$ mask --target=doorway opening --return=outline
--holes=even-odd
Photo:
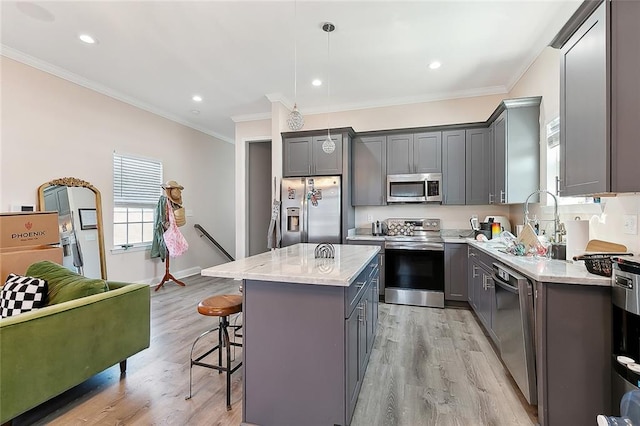
[[[272,181],[271,177],[272,167],[272,152],[271,141],[252,141],[247,144],[247,184],[248,188],[247,195],[247,229],[248,257],[268,251],[267,242],[268,227],[271,219],[272,196]]]

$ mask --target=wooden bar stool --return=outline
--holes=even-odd
[[[193,365],[201,366],[217,370],[219,373],[226,372],[226,396],[227,410],[231,410],[231,374],[237,370],[242,364],[242,361],[232,368],[231,365],[231,346],[235,346],[242,347],[242,343],[238,343],[234,341],[230,341],[228,328],[232,328],[235,332],[243,325],[230,325],[228,318],[231,315],[242,312],[242,295],[220,295],[210,297],[203,300],[198,304],[197,310],[202,315],[219,317],[219,325],[201,334],[194,342],[191,349],[190,358],[190,371],[189,394],[185,399],[190,399],[192,395],[191,391],[192,387],[192,369]],[[201,338],[218,330],[218,344],[200,356],[194,359],[193,354],[196,345]],[[202,359],[217,350],[218,352],[218,365],[202,362]],[[226,366],[222,365],[222,348],[226,348]]]

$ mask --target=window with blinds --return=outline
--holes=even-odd
[[[131,247],[150,245],[153,239],[154,211],[159,198],[162,194],[162,178],[163,174],[162,161],[132,156],[113,152],[114,232],[114,246],[119,246],[126,249]]]

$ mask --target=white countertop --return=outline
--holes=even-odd
[[[362,241],[385,241],[385,236],[362,235],[361,235],[351,235],[346,237],[347,240]]]
[[[586,285],[605,286],[611,286],[611,278],[589,273],[586,268],[583,261],[574,262],[572,263],[565,261],[537,257],[517,256],[499,251],[495,243],[487,242],[479,242],[468,238],[467,243],[476,248],[492,256],[504,264],[513,268],[524,275],[539,282],[545,282]]]
[[[348,287],[381,249],[377,246],[349,245],[342,245],[334,244],[335,250],[335,259],[314,259],[314,251],[317,244],[298,244],[201,270],[203,276],[258,280]]]

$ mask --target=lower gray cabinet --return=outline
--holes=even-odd
[[[383,298],[385,293],[385,259],[384,240],[347,240],[347,244],[354,245],[376,245],[380,247],[380,251],[378,255],[378,260],[379,276],[377,279],[377,287],[380,298]]]
[[[468,256],[466,243],[445,243],[445,300],[462,301],[468,301],[467,270],[467,258]]]
[[[243,325],[244,329],[243,368],[246,379],[244,383],[243,422],[249,424],[273,425],[308,424],[349,425],[355,408],[377,330],[377,281],[379,273],[378,259],[374,258],[349,287],[331,286],[245,280],[243,298]]]
[[[468,247],[468,282],[469,302],[487,332],[495,343],[498,344],[498,339],[494,329],[493,319],[495,316],[496,307],[495,298],[495,291],[493,279],[492,262],[491,257],[470,246]]]
[[[614,414],[617,410],[611,401],[612,389],[612,314],[611,287],[573,284],[535,282],[536,336],[536,366],[538,397],[538,418],[540,426],[593,424],[597,414]],[[614,401],[615,405],[619,406],[619,401]]]

